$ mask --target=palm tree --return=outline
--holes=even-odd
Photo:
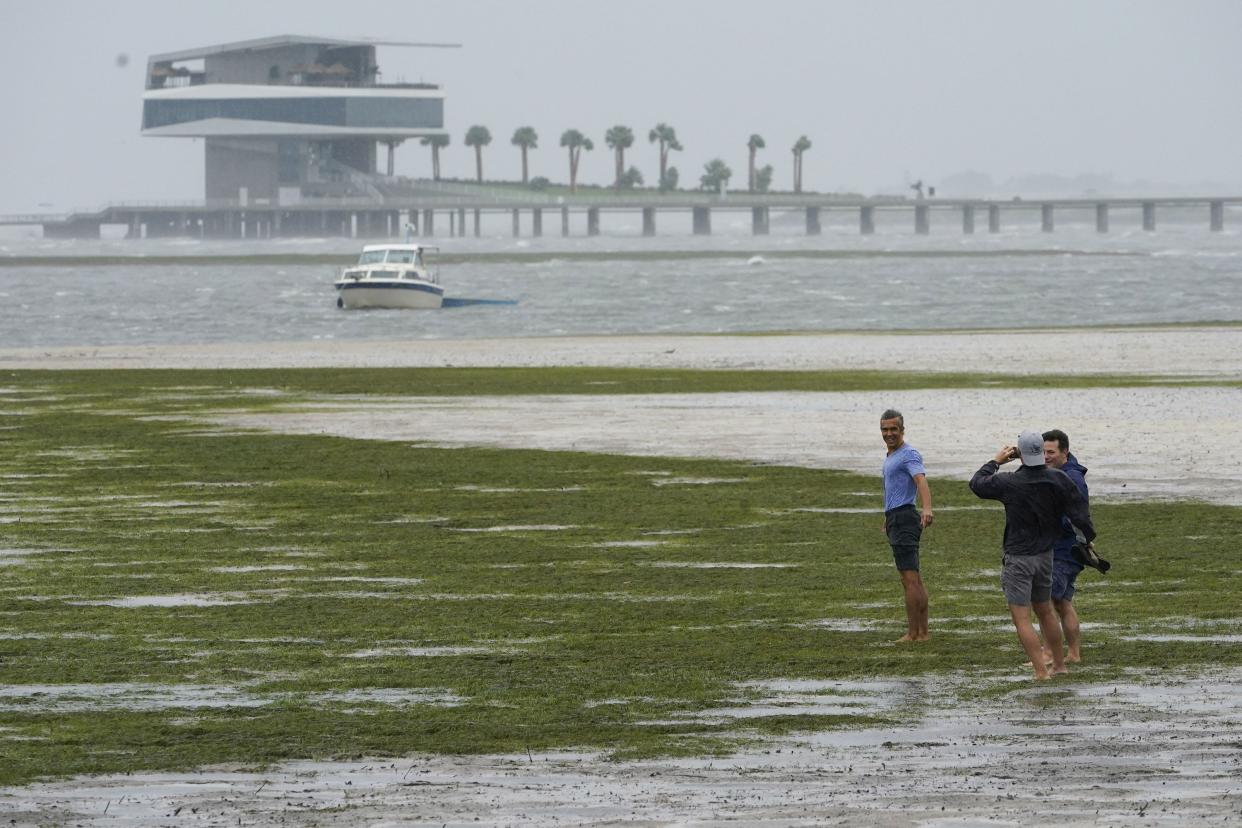
[[[617,125],[607,131],[605,137],[606,144],[614,150],[616,168],[615,185],[619,190],[622,185],[622,180],[625,174],[624,161],[624,154],[626,149],[633,145],[634,139],[633,131],[629,127]]]
[[[684,149],[677,139],[675,129],[664,123],[658,123],[649,133],[649,142],[658,143],[659,151],[660,186],[664,188],[667,171],[668,153],[673,150],[680,151]]]
[[[764,193],[769,191],[773,174],[773,167],[769,164],[757,169],[755,173],[755,189],[757,192]]]
[[[749,152],[749,159],[748,168],[749,172],[748,181],[748,188],[750,192],[754,192],[756,188],[756,169],[755,164],[757,151],[766,147],[764,139],[759,134],[752,134],[749,139],[747,144]]]
[[[570,191],[575,193],[580,154],[583,149],[589,151],[593,150],[593,142],[576,129],[565,130],[560,139],[560,146],[568,148],[570,172]]]
[[[794,190],[797,194],[802,192],[802,156],[805,151],[811,148],[812,143],[804,134],[797,139],[792,149],[794,160]]]
[[[490,144],[492,137],[487,127],[476,125],[469,128],[465,137],[464,143],[474,148],[476,157],[476,176],[479,183],[483,182],[482,159],[482,148]]]
[[[439,149],[450,145],[450,136],[446,134],[426,136],[420,139],[420,144],[424,146],[430,146],[432,151],[433,177],[434,181],[439,181],[441,176],[440,159]]]
[[[722,159],[716,158],[705,164],[705,173],[700,179],[702,188],[706,190],[721,191],[727,187],[728,180],[731,178],[732,172]]]
[[[522,184],[528,184],[528,149],[537,148],[538,135],[534,127],[526,126],[516,129],[511,139],[513,145],[520,147],[522,159]]]

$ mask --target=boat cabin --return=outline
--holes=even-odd
[[[425,250],[438,248],[426,248],[420,245],[403,244],[401,245],[369,245],[364,248],[356,264],[360,265],[391,264],[411,264],[422,269],[425,265],[423,254]]]

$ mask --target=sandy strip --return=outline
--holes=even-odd
[[[1118,373],[1228,378],[1242,378],[1242,326],[1204,326],[1200,327],[1038,330],[1008,332],[886,333],[841,333],[758,336],[696,336],[674,335],[446,340],[360,341],[0,349],[0,369],[361,367],[468,367],[595,366],[705,369],[973,371],[1022,375],[1059,372],[1073,374]]]
[[[1221,437],[1242,432],[1242,389],[1227,387],[1042,389],[935,389],[895,392],[764,392],[699,394],[510,396],[411,398],[326,398],[312,410],[212,416],[219,426],[460,446],[586,451],[660,457],[713,457],[817,468],[843,469],[877,477],[884,450],[878,431],[879,413],[893,406],[905,413],[908,441],[923,453],[931,479],[965,479],[1022,430],[1059,427],[1071,435],[1071,447],[1087,468],[1093,497],[1098,500],[1193,499],[1242,505],[1242,442]]]

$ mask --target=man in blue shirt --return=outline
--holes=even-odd
[[[928,640],[928,595],[921,578],[919,560],[919,546],[922,530],[933,525],[932,501],[921,454],[904,441],[904,418],[900,412],[890,409],[881,414],[881,435],[888,451],[883,466],[884,504],[885,514],[884,527],[903,586],[908,627],[907,634],[898,639],[898,643]],[[916,493],[921,504],[921,513],[914,507]]]
[[[1065,658],[1066,662],[1081,662],[1081,637],[1079,620],[1072,602],[1075,592],[1075,580],[1084,567],[1075,558],[1071,550],[1078,541],[1073,525],[1067,517],[1062,517],[1062,533],[1053,548],[1053,571],[1051,593],[1054,608],[1060,620],[1061,628],[1067,651]],[[1043,433],[1045,462],[1047,466],[1061,470],[1073,481],[1085,500],[1089,501],[1089,494],[1085,476],[1088,471],[1069,450],[1069,439],[1066,433],[1057,428]]]

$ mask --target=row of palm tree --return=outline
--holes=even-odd
[[[635,136],[630,126],[618,125],[606,130],[604,142],[614,152],[615,170],[614,186],[619,189],[628,184],[641,183],[641,174],[632,167],[627,171],[624,162],[626,150],[633,146]],[[668,164],[670,152],[683,150],[674,128],[665,123],[659,123],[648,132],[649,143],[658,144],[659,155],[660,189],[676,188],[677,170]],[[568,150],[571,192],[576,191],[577,177],[581,152],[594,150],[594,143],[578,129],[567,129],[560,137],[560,146]],[[748,191],[767,191],[772,175],[771,165],[756,169],[757,152],[767,146],[761,135],[752,134],[748,141]],[[467,130],[463,143],[475,151],[476,179],[483,182],[482,150],[492,142],[491,132],[486,126],[474,125]],[[532,126],[523,126],[516,129],[510,142],[521,150],[523,184],[529,183],[528,151],[538,147],[539,135]],[[420,144],[431,147],[433,178],[438,181],[441,177],[440,150],[451,143],[448,134],[421,137]],[[813,144],[802,134],[793,145],[794,192],[802,192],[802,156]],[[721,184],[721,172],[729,170],[721,159],[714,159],[705,166],[707,173],[702,179],[704,187]],[[731,172],[722,178],[726,184]]]

